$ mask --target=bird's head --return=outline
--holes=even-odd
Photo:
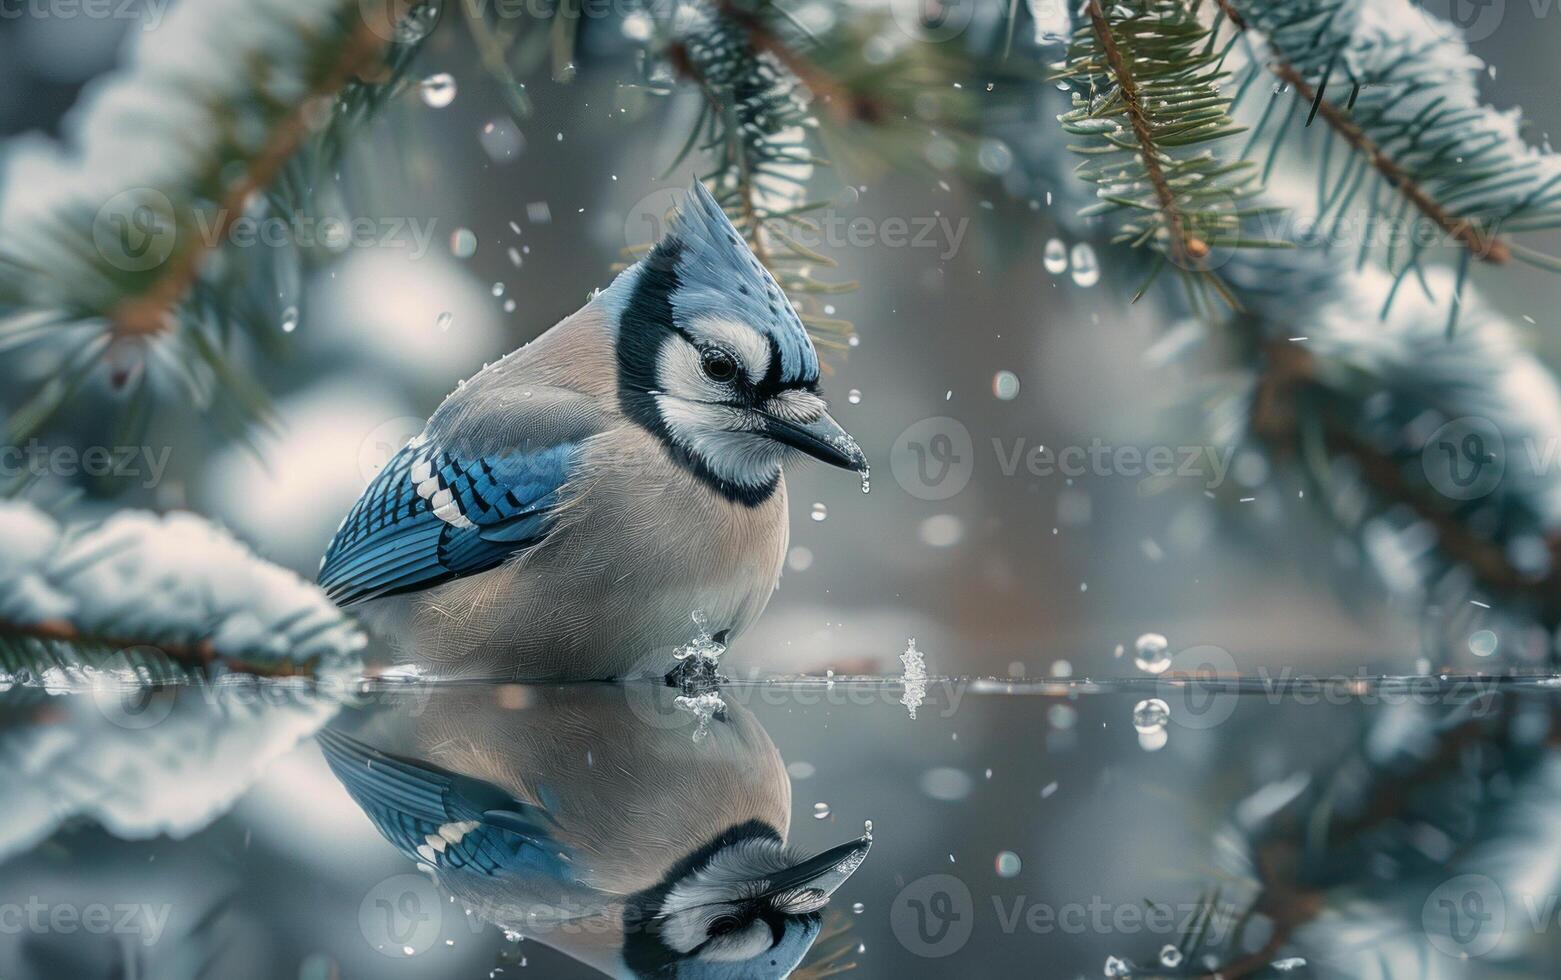
[[[866,458],[853,439],[833,420],[819,391],[819,362],[812,341],[778,284],[753,254],[704,185],[695,181],[671,231],[657,244],[649,256],[624,273],[601,297],[615,323],[620,398],[627,415],[659,437],[680,462],[729,498],[751,504],[766,500],[778,483],[783,461],[799,453],[848,469],[865,471]]]
[[[866,858],[872,840],[865,836],[805,858],[786,846],[773,829],[755,821],[732,828],[673,867],[658,885],[633,897],[626,908],[624,962],[635,976],[685,980],[716,980],[789,976],[804,957],[820,931],[823,910],[832,895]]]

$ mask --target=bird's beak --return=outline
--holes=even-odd
[[[871,847],[871,838],[865,836],[829,849],[771,876],[767,892],[772,893],[804,887],[820,889],[826,896],[833,894],[855,871],[862,863]]]
[[[867,459],[854,439],[826,412],[813,422],[806,424],[797,423],[763,411],[765,432],[775,440],[832,465],[861,472],[867,468]]]

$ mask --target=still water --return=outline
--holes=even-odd
[[[703,697],[658,682],[547,686],[408,680],[228,681],[144,690],[61,676],[5,690],[0,858],[0,978],[387,978],[642,975],[709,977],[858,975],[863,976],[1502,976],[1514,961],[1555,963],[1557,904],[1543,893],[1561,860],[1561,777],[1543,756],[1555,690],[1549,677],[1186,679],[1173,674],[1114,682],[924,677],[909,665],[906,678],[787,678],[705,687]]]

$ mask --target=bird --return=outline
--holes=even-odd
[[[694,180],[668,231],[651,251],[554,327],[459,385],[379,472],[344,518],[321,560],[318,582],[332,600],[360,612],[365,623],[428,674],[545,682],[618,678],[662,673],[673,652],[696,637],[695,618],[717,643],[729,643],[755,623],[778,584],[789,536],[784,467],[808,457],[868,476],[866,454],[827,411],[816,348],[793,306],[701,181]]]
[[[571,684],[547,686],[438,685],[421,713],[395,712],[386,722],[414,729],[373,739],[411,747],[400,755],[333,728],[317,733],[318,744],[338,780],[387,841],[477,917],[543,943],[610,976],[718,980],[788,976],[818,939],[826,904],[864,861],[872,845],[870,832],[810,856],[787,843],[792,789],[778,750],[749,710],[735,702],[707,723],[706,736],[695,741],[674,705],[677,690],[660,685]],[[526,700],[520,711],[511,699],[518,690]]]

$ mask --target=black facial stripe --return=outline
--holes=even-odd
[[[715,854],[741,840],[759,838],[782,841],[780,834],[768,824],[756,819],[733,826],[673,865],[656,885],[630,896],[625,903],[623,917],[625,936],[623,954],[625,962],[637,975],[651,975],[678,961],[683,955],[667,946],[661,938],[657,912],[676,883],[708,865]]]
[[[782,357],[777,339],[772,335],[766,335],[770,351],[768,369],[765,376],[759,383],[759,390],[762,396],[767,398],[779,393],[782,387],[781,378]]]
[[[658,387],[655,370],[659,348],[675,334],[696,341],[674,321],[671,297],[680,286],[675,266],[683,246],[674,236],[664,239],[643,262],[642,270],[620,318],[617,346],[620,404],[626,416],[658,438],[676,463],[727,499],[753,508],[771,498],[779,484],[779,473],[760,486],[743,486],[721,478],[685,447],[676,442],[658,412],[652,392]]]

